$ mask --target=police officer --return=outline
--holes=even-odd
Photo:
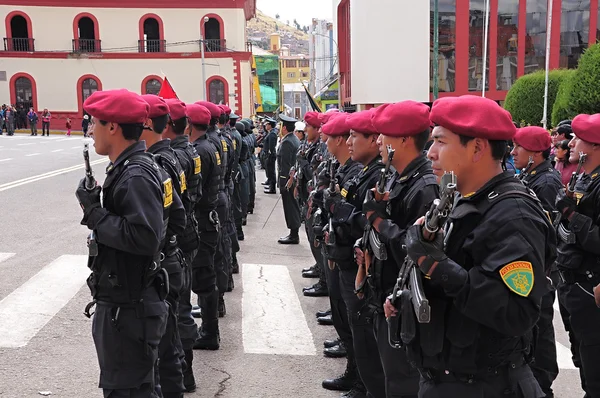
[[[164,398],[181,398],[185,389],[183,382],[183,361],[184,355],[179,334],[177,317],[179,300],[184,285],[184,262],[183,253],[179,248],[177,239],[185,230],[187,215],[183,206],[181,198],[187,189],[184,172],[170,144],[170,139],[163,139],[162,134],[167,127],[169,108],[163,99],[155,95],[143,95],[142,98],[150,105],[148,118],[141,137],[148,147],[147,152],[153,154],[158,165],[167,172],[173,184],[173,195],[174,203],[180,203],[177,209],[174,205],[171,211],[167,228],[167,239],[162,251],[163,258],[160,265],[169,274],[169,292],[166,300],[169,306],[169,315],[166,329],[159,346],[159,362],[160,390]]]
[[[258,146],[256,136],[253,132],[254,126],[251,120],[247,119],[241,120],[245,127],[245,131],[247,135],[246,140],[248,147],[248,154],[249,152],[247,163],[249,175],[249,179],[248,184],[249,192],[247,210],[247,214],[253,214],[255,205],[256,187],[256,149]]]
[[[600,368],[598,361],[600,347],[597,343],[600,324],[600,312],[593,301],[594,289],[600,281],[600,260],[598,248],[600,243],[600,114],[594,115],[579,115],[573,119],[572,126],[574,136],[568,145],[571,149],[570,162],[575,164],[581,160],[581,154],[585,155],[583,166],[587,172],[579,178],[575,186],[574,192],[569,192],[560,196],[556,204],[557,211],[561,214],[561,222],[558,231],[559,240],[557,264],[562,282],[559,286],[559,299],[570,315],[570,324],[576,341],[572,349],[581,360],[581,368],[582,386],[588,396],[593,397],[600,396]]]
[[[202,178],[202,198],[196,203],[195,211],[200,239],[198,252],[192,263],[192,289],[199,297],[199,303],[202,310],[202,326],[193,348],[215,350],[220,348],[220,340],[218,320],[218,310],[219,292],[216,285],[215,256],[217,249],[219,234],[219,220],[217,212],[218,196],[221,173],[219,151],[209,140],[207,133],[211,119],[211,112],[203,106],[189,103],[186,107],[186,115],[189,121],[186,132],[199,155]]]
[[[168,310],[164,300],[167,294],[166,277],[160,270],[161,245],[166,237],[165,217],[173,203],[172,183],[167,175],[162,173],[151,155],[145,152],[146,144],[139,139],[148,116],[149,106],[139,95],[125,90],[109,90],[94,92],[84,103],[83,108],[91,116],[90,133],[97,153],[109,157],[110,161],[103,187],[86,187],[86,179],[80,181],[76,194],[84,214],[82,221],[94,234],[90,238],[90,256],[88,264],[92,272],[87,281],[94,299],[86,308],[86,315],[96,303],[92,332],[101,370],[99,385],[104,391],[104,397],[155,397],[154,377],[160,339],[165,330]]]
[[[367,234],[363,235],[362,247],[365,248],[370,266],[368,270],[364,269],[364,252],[357,248],[357,259],[361,264],[360,274],[366,276],[368,280],[357,279],[358,290],[363,293],[373,313],[373,321],[376,349],[371,350],[370,355],[379,357],[385,376],[385,397],[416,397],[418,390],[419,374],[409,363],[403,350],[393,348],[389,343],[388,326],[383,311],[384,300],[392,291],[406,253],[403,248],[406,231],[418,218],[424,215],[438,195],[438,186],[429,161],[422,152],[429,138],[429,108],[424,104],[412,101],[405,101],[394,104],[384,104],[373,111],[372,120],[372,127],[381,134],[378,139],[379,149],[385,164],[388,164],[388,146],[395,151],[391,163],[395,171],[387,178],[387,186],[381,187],[386,194],[382,197],[373,190],[369,192],[362,209],[368,223]],[[361,131],[361,121],[360,117],[350,123],[354,130]],[[371,239],[371,232],[376,233],[382,245]],[[363,122],[368,128],[368,119]],[[383,258],[381,251],[388,255]]]
[[[350,267],[349,263],[337,264],[334,260],[340,258],[339,253],[343,251],[343,247],[336,247],[330,234],[328,226],[330,217],[335,218],[335,214],[330,214],[331,209],[326,206],[327,191],[331,188],[329,179],[333,178],[336,185],[343,187],[359,173],[362,166],[351,158],[346,143],[350,133],[350,129],[346,122],[345,114],[329,120],[323,127],[322,131],[327,137],[327,151],[338,161],[339,167],[331,166],[333,159],[327,162],[329,166],[323,169],[328,172],[326,178],[322,173],[318,186],[322,188],[315,194],[314,201],[328,217],[323,217],[322,225],[316,225],[315,228],[323,231],[324,237],[322,245],[324,258],[329,263],[326,268],[331,310],[331,319],[341,341],[336,350],[345,349],[347,356],[347,363],[345,372],[337,378],[324,380],[321,385],[326,389],[333,390],[351,391],[346,395],[352,397],[363,397],[365,392],[357,366],[357,359],[355,355],[349,310],[342,284],[341,273],[345,267]],[[350,258],[352,255],[352,243],[350,247]],[[307,296],[307,290],[303,293]]]
[[[408,230],[406,238],[407,253],[423,275],[424,288],[431,308],[431,322],[418,324],[415,337],[406,342],[408,358],[418,367],[421,374],[419,397],[501,397],[509,395],[521,397],[540,397],[544,396],[527,363],[531,360],[532,329],[539,318],[541,299],[549,291],[544,269],[555,259],[552,254],[555,236],[548,219],[536,197],[516,179],[511,171],[503,171],[502,163],[506,153],[507,141],[512,139],[516,132],[509,113],[492,100],[474,96],[437,99],[432,108],[430,120],[435,126],[432,135],[434,142],[428,153],[434,173],[440,178],[445,171],[454,172],[460,197],[454,206],[445,232],[430,233],[431,241],[424,237],[422,225],[413,225]],[[385,302],[386,315],[391,314],[389,300]]]
[[[184,281],[179,303],[178,323],[182,347],[185,355],[185,365],[183,371],[185,392],[192,392],[196,390],[196,385],[192,367],[193,357],[193,346],[198,333],[198,328],[191,314],[192,307],[191,300],[191,291],[192,263],[198,250],[199,244],[198,222],[194,211],[196,204],[202,196],[201,160],[195,148],[189,141],[188,136],[184,134],[187,126],[186,107],[185,103],[177,99],[169,99],[165,101],[169,107],[169,121],[163,137],[171,139],[170,144],[176,155],[183,169],[187,188],[182,195],[182,200],[187,216],[186,228],[183,234],[178,239],[179,246],[183,252],[185,261],[184,270]]]
[[[549,215],[553,215],[555,211],[555,205],[557,194],[563,189],[560,174],[552,165],[550,160],[551,138],[547,131],[540,127],[532,126],[518,129],[513,141],[515,146],[512,152],[515,167],[522,170],[518,178],[533,190]],[[547,397],[553,397],[552,384],[559,372],[556,353],[555,335],[553,326],[555,293],[554,288],[542,298],[540,318],[537,324],[537,343],[535,347],[534,360],[531,364],[531,368],[542,389]],[[553,265],[550,277],[553,283],[553,287],[558,286],[559,276],[555,265]]]
[[[200,101],[195,103],[205,107],[211,112],[211,118],[207,135],[209,140],[217,149],[219,156],[216,163],[220,163],[221,176],[219,184],[218,204],[217,209],[220,227],[218,244],[215,256],[215,269],[217,276],[217,287],[219,291],[219,301],[218,305],[219,317],[225,316],[226,312],[224,298],[224,294],[227,289],[229,272],[231,257],[231,245],[229,225],[229,202],[228,187],[230,175],[230,146],[217,128],[217,124],[221,115],[222,111],[217,105],[207,101]]]
[[[294,134],[296,120],[283,114],[279,116],[282,123],[282,133],[283,137],[277,151],[278,178],[284,213],[287,227],[290,231],[289,235],[279,239],[277,243],[284,244],[299,244],[299,236],[298,232],[301,225],[300,210],[298,202],[294,196],[294,184],[287,184],[290,174],[290,170],[294,165],[296,161],[296,155],[300,146],[300,142]]]
[[[276,170],[276,164],[275,164],[277,156],[276,149],[278,138],[278,131],[275,127],[277,122],[271,118],[267,118],[264,125],[265,126],[266,134],[262,142],[263,146],[261,154],[265,161],[267,180],[263,185],[265,184],[264,193],[272,194],[276,194],[276,187],[277,177],[275,172]]]
[[[246,131],[246,125],[241,121],[235,123],[235,128],[240,137],[240,155],[239,166],[240,170],[239,181],[240,212],[236,217],[239,217],[239,229],[237,230],[238,240],[244,240],[243,226],[247,225],[248,206],[250,193],[249,186],[251,177],[249,167],[249,149],[248,134]],[[238,268],[237,261],[234,261],[233,268]],[[236,228],[238,228],[238,219],[236,218]]]
[[[331,194],[327,191],[325,206],[332,216],[333,222],[329,229],[329,239],[335,233],[335,242],[328,250],[328,261],[339,268],[340,290],[347,308],[353,339],[355,356],[360,376],[370,396],[385,397],[385,380],[382,366],[377,350],[377,345],[373,332],[373,313],[366,307],[367,302],[355,295],[355,284],[358,268],[354,258],[354,243],[362,237],[366,219],[362,213],[362,206],[368,191],[375,185],[381,174],[382,164],[377,143],[378,133],[371,122],[372,111],[368,110],[347,115],[345,122],[350,133],[346,141],[347,149],[353,161],[361,165],[360,171],[344,184],[340,184],[341,194]],[[331,124],[343,120],[344,116],[337,116]]]
[[[230,134],[235,148],[236,160],[234,167],[234,171],[232,172],[234,185],[234,191],[232,199],[232,207],[237,237],[239,241],[244,239],[243,228],[243,221],[247,214],[247,192],[246,195],[246,213],[243,212],[242,205],[242,193],[244,181],[247,185],[247,169],[245,178],[242,164],[246,161],[241,159],[242,153],[242,146],[245,146],[246,155],[245,156],[247,159],[247,144],[243,143],[242,134],[246,128],[241,124],[242,130],[241,132],[236,128],[236,124],[239,119],[239,116],[231,112],[229,115]]]

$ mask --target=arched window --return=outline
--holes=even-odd
[[[160,17],[155,14],[147,14],[141,17],[139,29],[140,33],[139,44],[139,52],[162,52],[166,51],[166,43],[164,39],[163,23]]]
[[[74,32],[73,50],[79,52],[100,52],[101,48],[99,36],[98,20],[91,14],[83,13],[75,17],[73,26]]]
[[[25,14],[20,11],[13,11],[6,16],[5,24],[7,37],[4,42],[5,51],[22,51],[27,52],[34,51],[31,22],[30,18]]]
[[[93,93],[97,91],[98,91],[98,83],[95,79],[91,78],[88,78],[84,79],[81,85],[81,92],[83,101],[84,101]]]
[[[149,79],[145,84],[145,93],[148,94],[158,95],[162,86],[162,82],[156,79]]]
[[[225,103],[225,97],[227,93],[225,91],[225,83],[220,79],[213,79],[209,84],[209,101],[216,104],[221,104]]]
[[[25,77],[18,77],[14,82],[14,87],[16,98],[15,104],[17,108],[21,107],[26,110],[29,110],[29,108],[34,107],[33,94],[33,89],[32,82],[29,78]]]
[[[224,36],[224,26],[223,21],[217,14],[209,14],[202,18],[201,27],[205,42],[205,51],[212,52],[226,51],[226,42]],[[204,21],[205,17],[209,19],[205,23]]]

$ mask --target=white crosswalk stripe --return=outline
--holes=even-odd
[[[14,256],[16,254],[14,253],[6,253],[0,252],[0,263]]]

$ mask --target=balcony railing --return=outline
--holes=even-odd
[[[138,40],[138,49],[140,53],[149,52],[166,52],[166,40],[160,40],[151,39],[147,40]]]
[[[34,38],[4,38],[4,51],[32,52],[35,51],[34,46]]]
[[[73,53],[86,53],[101,52],[101,40],[91,39],[73,39]]]
[[[246,42],[246,51],[251,53],[253,49],[253,46],[251,42]]]
[[[205,47],[205,51],[208,52],[223,52],[227,51],[226,44],[226,40],[224,39],[205,39],[204,41]]]

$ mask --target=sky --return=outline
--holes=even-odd
[[[332,20],[332,0],[257,0],[257,8],[264,13],[274,18],[276,14],[280,14],[280,21],[285,23],[288,19],[291,24],[294,19],[297,19],[298,23],[303,26],[306,25],[310,26],[313,18]]]

